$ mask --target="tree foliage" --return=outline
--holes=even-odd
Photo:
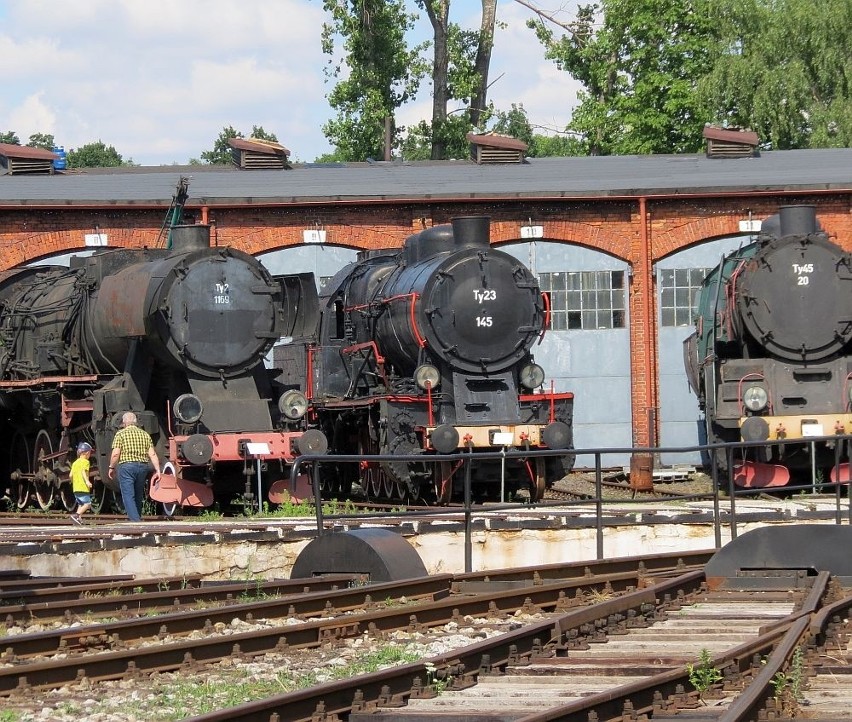
[[[107,146],[104,142],[99,140],[68,151],[67,156],[67,164],[69,168],[100,167],[116,167],[133,164],[130,158],[126,162],[112,145]]]
[[[368,158],[384,158],[386,131],[393,146],[398,140],[400,131],[394,120],[398,108],[416,95],[425,69],[420,56],[421,46],[409,48],[405,34],[413,27],[414,17],[406,12],[404,0],[324,0],[323,5],[330,19],[322,28],[322,49],[330,58],[326,73],[327,78],[338,81],[328,96],[329,103],[338,115],[323,126],[323,132],[336,149],[335,155],[339,160],[362,161]]]
[[[768,148],[852,147],[852,25],[852,4],[847,0],[750,0],[717,0],[715,19],[721,34],[716,62],[699,87],[710,120],[728,125],[751,127]]]
[[[14,131],[9,130],[4,132],[0,133],[0,143],[7,144],[16,145],[20,145],[20,139]]]
[[[465,136],[473,129],[484,129],[493,114],[493,108],[487,101],[488,77],[495,25],[497,0],[482,0],[480,30],[469,30],[449,21],[450,0],[417,0],[418,5],[426,11],[433,29],[432,62],[433,109],[431,123],[421,123],[413,132],[412,138],[407,139],[406,146],[421,138],[426,139],[431,148],[431,160],[465,157],[469,154],[469,144]],[[454,113],[447,110],[451,101],[461,105],[461,110]]]
[[[224,127],[214,142],[212,149],[201,153],[201,161],[208,164],[219,165],[224,165],[232,163],[232,149],[228,141],[233,138],[246,138],[244,134],[229,125]],[[253,125],[249,138],[274,142],[278,142],[277,136],[273,133],[265,131],[263,126]],[[190,163],[195,160],[191,158]]]
[[[342,57],[330,61],[326,75],[337,82],[328,97],[330,105],[337,110],[337,117],[322,128],[336,150],[322,159],[344,161],[383,157],[385,149],[385,122],[390,121],[390,145],[410,159],[436,159],[466,157],[470,152],[465,135],[474,127],[484,128],[493,111],[487,100],[488,75],[496,18],[497,0],[483,0],[480,29],[469,30],[449,21],[451,0],[415,0],[416,7],[425,13],[432,25],[432,42],[413,46],[408,45],[405,33],[412,29],[417,16],[406,13],[404,0],[325,0],[324,7],[330,18],[323,31],[323,50],[333,59],[336,52]],[[400,126],[395,119],[399,108],[413,99],[426,76],[432,79],[432,116],[407,128]],[[450,103],[461,107],[451,112]]]
[[[600,4],[580,7],[575,24],[563,27],[567,32],[558,37],[542,17],[529,23],[545,47],[545,54],[585,86],[569,127],[583,136],[589,154],[619,154],[689,152],[699,149],[705,119],[695,87],[710,62],[716,32],[711,14],[711,0],[600,0]]]
[[[529,121],[527,113],[522,104],[512,104],[510,111],[496,111],[492,131],[496,133],[513,137],[523,141],[528,144],[527,157],[573,156],[584,154],[584,147],[581,141],[571,135],[545,135],[537,133]]]
[[[244,138],[243,133],[236,130],[230,125],[223,128],[214,142],[212,149],[201,153],[201,159],[204,163],[211,164],[230,164],[232,156],[231,148],[227,141],[232,138]]]
[[[29,136],[27,144],[28,147],[39,148],[47,150],[52,150],[55,146],[55,139],[53,134],[35,133]]]

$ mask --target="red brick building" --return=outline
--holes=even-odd
[[[625,353],[629,355],[629,411],[632,445],[645,446],[660,443],[661,379],[659,353],[660,296],[656,266],[676,253],[719,239],[734,237],[787,204],[813,204],[823,228],[843,247],[852,251],[852,149],[833,149],[715,158],[704,155],[534,159],[515,163],[479,164],[468,161],[425,163],[382,162],[341,166],[304,166],[274,170],[242,170],[235,168],[133,168],[36,176],[0,176],[0,271],[65,252],[101,245],[131,247],[163,245],[163,221],[180,175],[191,175],[186,213],[191,220],[212,225],[215,242],[253,253],[305,246],[306,241],[322,238],[325,244],[364,249],[400,246],[409,234],[461,215],[489,215],[492,244],[526,241],[555,244],[575,252],[588,251],[623,267],[626,289]],[[605,356],[605,344],[596,353]]]

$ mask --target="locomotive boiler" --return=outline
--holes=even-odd
[[[280,336],[297,336],[317,322],[317,298],[311,275],[273,277],[254,257],[230,248],[210,247],[209,226],[175,226],[170,249],[109,249],[85,258],[74,257],[70,267],[34,267],[10,271],[0,276],[0,410],[9,442],[7,484],[13,504],[23,509],[33,496],[47,510],[58,496],[69,510],[75,505],[67,474],[78,441],[89,441],[97,451],[92,463],[96,510],[108,499],[120,505],[120,493],[107,494],[110,445],[123,412],[131,409],[154,439],[165,471],[149,493],[170,515],[179,506],[257,502],[258,482],[254,472],[259,459],[270,470],[266,478],[289,479],[289,465],[297,455],[323,452],[326,440],[318,430],[308,431],[298,410],[301,393],[278,386],[262,362]],[[277,480],[260,492],[275,500],[287,482]]]
[[[698,298],[696,332],[684,342],[687,376],[703,410],[709,442],[767,442],[763,445],[735,448],[732,467],[734,483],[744,487],[770,487],[787,485],[798,468],[829,480],[849,480],[849,445],[839,437],[852,433],[852,256],[830,240],[819,224],[813,206],[789,206],[763,223],[758,240],[725,257],[706,277]],[[720,448],[716,454],[718,466],[728,472],[728,453]]]
[[[326,495],[345,495],[358,478],[370,499],[445,503],[463,492],[462,461],[429,461],[430,455],[485,451],[550,449],[568,452],[572,447],[573,394],[544,391],[544,371],[529,352],[545,331],[548,306],[532,273],[518,260],[490,246],[488,217],[467,217],[411,235],[400,249],[365,252],[332,279],[320,297],[321,319],[316,337],[302,363],[312,416],[328,439],[331,453],[360,455],[361,465],[320,463],[321,481]],[[524,490],[533,501],[541,498],[547,486],[572,468],[574,456],[567,452],[553,458],[542,456],[509,460],[478,460],[470,465],[474,498],[494,499]],[[291,344],[276,348],[276,367],[298,369],[301,350]],[[419,455],[423,461],[373,460],[374,455]]]

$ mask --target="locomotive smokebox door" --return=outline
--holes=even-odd
[[[306,578],[323,574],[354,573],[368,575],[371,582],[378,583],[414,578],[428,575],[422,560],[412,546],[401,535],[385,529],[360,529],[351,531],[327,533],[311,541],[297,557],[290,578]]]

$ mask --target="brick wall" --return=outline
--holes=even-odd
[[[638,446],[650,445],[659,404],[656,372],[649,372],[656,364],[656,296],[652,268],[657,260],[696,243],[738,233],[740,220],[766,218],[784,204],[814,204],[824,229],[846,250],[852,251],[852,192],[814,193],[790,193],[648,199],[643,220],[638,199],[534,200],[447,204],[387,203],[298,206],[249,205],[229,208],[187,206],[187,213],[212,224],[214,242],[254,254],[301,244],[304,229],[325,229],[328,243],[361,249],[397,247],[412,233],[463,215],[489,215],[492,243],[520,239],[520,227],[530,222],[544,227],[544,239],[567,242],[603,251],[629,263],[633,270],[630,286],[630,333],[634,442]],[[107,234],[109,247],[156,247],[166,209],[60,207],[39,209],[26,208],[0,211],[0,272],[46,256],[82,250],[86,233]]]

